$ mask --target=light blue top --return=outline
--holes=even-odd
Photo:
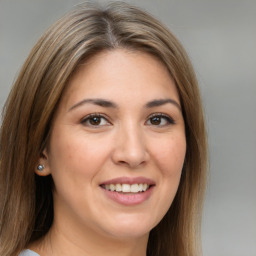
[[[31,250],[25,249],[27,250],[23,250],[19,255],[20,256],[40,256],[40,255]]]

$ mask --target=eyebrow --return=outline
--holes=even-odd
[[[88,103],[96,105],[103,107],[110,108],[117,108],[117,105],[114,103],[110,101],[103,99],[85,99],[81,101],[72,106],[68,111],[70,111],[87,103]]]
[[[170,103],[174,105],[180,110],[181,110],[181,108],[180,104],[176,101],[172,99],[168,98],[169,99],[159,99],[153,100],[149,102],[144,106],[147,108],[151,108],[160,106],[164,105],[168,103]]]
[[[68,111],[70,111],[76,108],[88,103],[96,105],[103,107],[110,108],[118,108],[117,104],[111,101],[103,99],[85,99],[81,101],[80,101],[71,107]],[[178,102],[172,99],[168,98],[169,99],[156,99],[146,103],[144,107],[149,108],[157,107],[160,106],[170,103],[174,105],[180,110],[181,110],[181,108]]]

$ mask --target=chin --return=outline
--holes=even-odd
[[[150,230],[146,229],[141,229],[135,228],[137,229],[121,230],[120,229],[112,231],[111,236],[119,239],[122,240],[131,240],[136,239],[147,238],[149,234]]]
[[[125,216],[120,216],[117,218],[112,218],[114,219],[114,223],[109,227],[111,231],[109,232],[113,235],[112,236],[125,239],[139,238],[148,236],[150,231],[156,226],[158,222],[154,221],[153,221],[151,217],[146,217],[142,218],[141,216],[135,216],[131,217]]]

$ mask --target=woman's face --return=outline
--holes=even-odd
[[[132,238],[147,237],[149,232],[163,217],[171,205],[178,187],[186,150],[186,145],[184,123],[178,93],[175,85],[164,65],[154,57],[145,53],[122,50],[114,50],[101,53],[79,68],[73,77],[61,101],[54,120],[49,146],[44,152],[43,163],[52,176],[55,184],[54,193],[54,226],[75,234],[84,233],[90,236],[101,235],[106,237],[125,238]]]

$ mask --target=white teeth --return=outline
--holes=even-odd
[[[133,184],[129,187],[131,187],[131,192],[138,193],[139,191],[139,185],[137,184]]]
[[[149,185],[147,184],[131,184],[133,185],[127,184],[109,184],[107,185],[103,185],[103,186],[106,190],[119,192],[128,193],[135,193],[142,192],[146,191],[149,187]]]
[[[122,187],[122,192],[131,192],[131,186],[128,184],[123,184]]]
[[[116,190],[117,192],[121,192],[122,190],[122,185],[120,184],[116,184]]]
[[[148,185],[147,184],[143,184],[143,190],[141,191],[146,191],[148,187]]]

